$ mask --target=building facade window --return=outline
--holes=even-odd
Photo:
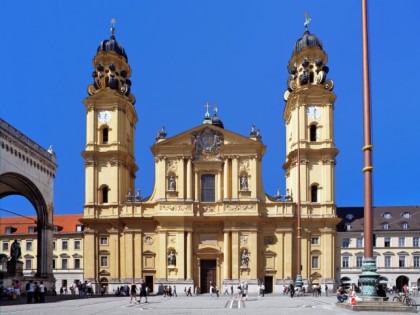
[[[108,194],[109,190],[108,186],[104,186],[102,189],[102,203],[108,203]]]
[[[388,230],[389,228],[389,224],[387,223],[383,223],[382,226],[383,231],[384,230]]]
[[[405,256],[399,256],[399,267],[402,268],[400,267],[404,267],[406,266],[405,261]]]
[[[317,126],[315,125],[311,125],[310,128],[310,141],[313,142],[317,141]]]
[[[384,247],[391,247],[391,238],[389,237],[385,237],[384,240]]]
[[[350,239],[348,238],[343,238],[342,243],[342,247],[344,248],[348,248],[350,243]]]
[[[35,231],[35,227],[33,226],[29,226],[28,229],[28,233],[34,233]]]
[[[63,258],[61,262],[62,268],[63,270],[67,270],[68,268],[68,260],[67,258]]]
[[[345,225],[345,229],[346,231],[350,231],[351,229],[351,224],[350,223],[346,223]]]
[[[403,218],[407,219],[411,217],[411,214],[408,212],[404,212],[402,215]]]
[[[9,242],[7,241],[3,241],[2,246],[2,251],[5,252],[9,251]]]
[[[109,129],[107,128],[103,128],[102,133],[102,141],[103,139],[102,143],[104,144],[108,144],[109,138]]]
[[[311,238],[311,244],[314,245],[319,245],[319,237],[315,237]]]
[[[413,264],[414,268],[420,268],[420,256],[414,256],[413,259]]]
[[[413,247],[420,247],[419,244],[420,246],[420,238],[418,237],[413,237]]]
[[[32,259],[26,259],[25,262],[25,269],[28,270],[32,269]]]
[[[312,256],[312,268],[317,269],[319,268],[319,257],[317,256]]]
[[[74,240],[74,249],[76,250],[80,250],[81,248],[81,241],[79,240]]]
[[[8,226],[9,227],[5,227],[5,234],[11,234],[11,231],[12,227]]]
[[[389,212],[383,214],[383,218],[387,219],[391,219],[392,217],[391,213],[387,213]]]
[[[401,228],[405,230],[407,230],[409,226],[407,222],[402,222],[401,224]]]
[[[405,237],[399,237],[398,241],[399,247],[405,247]]]
[[[76,227],[76,232],[82,232],[83,230],[83,225],[79,224],[77,224]]]
[[[75,258],[74,261],[74,269],[80,269],[81,267],[81,263],[79,258]]]
[[[347,256],[343,256],[342,259],[342,268],[349,268],[349,257]]]
[[[356,247],[360,248],[363,247],[363,238],[357,238],[356,241]]]
[[[201,183],[202,187],[201,192],[201,201],[204,202],[214,202],[215,200],[215,175],[211,174],[205,174],[201,176]]]
[[[68,250],[68,240],[62,240],[62,250]]]
[[[52,268],[55,269],[56,269],[56,260],[54,257],[52,263]]]
[[[101,267],[108,267],[108,257],[106,256],[101,256],[100,259],[100,263]]]
[[[32,251],[33,249],[33,245],[32,241],[26,241],[26,251]]]
[[[385,268],[391,268],[392,266],[392,256],[387,255],[387,256],[384,257],[384,264]]]
[[[363,261],[363,257],[361,256],[356,256],[356,266],[357,268],[361,268],[362,266]]]
[[[56,242],[54,239],[53,244],[53,250],[56,250]]]
[[[316,203],[318,202],[318,186],[316,185],[312,185],[311,188],[311,202]]]
[[[108,245],[108,238],[106,237],[100,237],[100,245]]]

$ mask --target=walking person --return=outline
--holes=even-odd
[[[261,292],[263,298],[265,294],[265,287],[264,283],[261,283],[261,284],[260,288]]]
[[[131,303],[134,297],[134,301],[136,301],[137,289],[136,283],[132,282],[130,292],[130,298],[129,303]]]
[[[212,284],[210,282],[210,294],[211,298],[213,298],[213,294],[214,288]]]
[[[46,291],[45,287],[42,280],[41,282],[40,280],[39,291],[40,289],[39,296],[40,300],[39,298],[40,303],[45,303],[45,297]]]
[[[216,289],[215,287],[216,291],[216,296],[218,299],[219,295],[219,288],[217,284],[216,285]]]
[[[34,294],[34,287],[33,280],[30,280],[26,285],[27,302],[28,304],[32,303],[33,298]]]
[[[191,287],[189,287],[187,292],[187,296],[191,296],[192,297]],[[199,293],[195,294],[198,295],[198,294]]]
[[[177,297],[176,286],[174,285],[173,291],[173,295],[176,297]]]
[[[328,296],[328,285],[325,285],[324,290],[325,288],[325,295]]]
[[[234,292],[233,285],[231,285],[231,294],[233,297]]]
[[[20,284],[19,280],[17,280],[14,286],[14,288],[16,295],[17,300],[20,300],[21,291],[20,288]]]
[[[290,292],[290,297],[293,298],[295,293],[295,290],[293,282],[290,282],[289,288]]]
[[[140,285],[140,296],[139,303],[141,303],[142,296],[143,297],[145,297],[145,303],[148,303],[147,296],[146,287],[146,285],[143,279]]]
[[[228,288],[228,287],[226,284],[224,287],[224,291],[223,295],[229,295]]]

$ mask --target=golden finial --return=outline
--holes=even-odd
[[[110,28],[112,36],[114,36],[115,32],[115,26],[116,22],[115,18],[112,18],[111,21],[111,30]]]

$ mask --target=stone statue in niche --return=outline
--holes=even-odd
[[[244,249],[242,253],[241,260],[241,267],[248,267],[249,260],[249,256],[248,252]]]
[[[240,189],[243,190],[248,190],[248,180],[247,176],[241,176],[240,181]]]
[[[176,182],[174,177],[172,176],[170,176],[168,180],[168,190],[174,191],[176,187]]]
[[[168,255],[168,264],[174,266],[176,265],[176,257],[172,250],[171,250],[169,254]]]

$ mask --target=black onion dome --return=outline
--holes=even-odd
[[[113,51],[119,55],[124,57],[128,63],[128,58],[126,54],[125,50],[122,45],[117,42],[114,35],[112,35],[109,40],[103,40],[99,46],[97,50],[97,52],[102,51]]]
[[[219,127],[223,129],[224,129],[224,125],[221,119],[217,116],[213,116],[211,122],[212,120],[211,124]]]
[[[309,30],[306,30],[303,35],[300,39],[296,41],[294,49],[294,52],[300,52],[303,48],[308,47],[314,47],[316,46],[322,49],[322,44],[320,40],[318,39],[316,35],[310,33]]]

